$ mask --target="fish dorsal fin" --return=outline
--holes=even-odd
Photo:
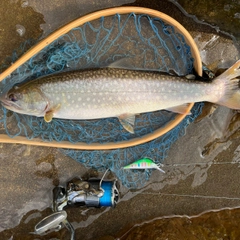
[[[120,59],[114,62],[107,66],[107,67],[112,68],[128,69],[132,70],[135,68],[132,65],[131,61],[130,60],[126,58],[121,58],[123,59]]]
[[[176,113],[182,114],[186,114],[190,115],[192,113],[190,112],[189,111],[189,104],[183,104],[181,105],[165,109],[166,110]]]
[[[118,117],[118,118],[120,122],[124,128],[124,129],[133,134],[134,132],[135,119],[135,115],[133,114],[123,114]]]
[[[104,67],[113,68],[129,70],[142,71],[153,71],[162,72],[156,67],[151,68],[144,66],[140,66],[136,63],[140,60],[135,58],[134,57],[130,58],[125,57],[115,61],[107,66],[101,66]]]

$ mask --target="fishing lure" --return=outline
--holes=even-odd
[[[159,167],[163,165],[159,163],[159,164],[154,163],[154,161],[148,158],[143,158],[123,167],[123,169],[150,169],[152,168],[157,169],[162,172],[164,173],[166,172]]]

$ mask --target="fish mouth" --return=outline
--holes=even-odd
[[[4,98],[0,98],[0,101],[3,107],[4,107],[11,110],[12,108],[19,109],[20,109],[18,105],[15,103]]]

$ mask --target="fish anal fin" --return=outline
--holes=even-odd
[[[61,105],[59,103],[58,105],[51,109],[46,112],[44,116],[44,119],[47,123],[51,122],[54,115],[54,113],[58,111]]]
[[[130,114],[126,113],[128,114],[123,114],[118,117],[118,118],[120,122],[124,128],[126,130],[131,133],[134,133],[135,117],[135,115],[134,114]]]
[[[186,114],[191,115],[191,112],[189,110],[189,104],[181,104],[183,105],[175,106],[170,108],[164,109],[166,110],[177,113],[182,114]]]

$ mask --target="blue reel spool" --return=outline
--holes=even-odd
[[[118,199],[118,191],[116,187],[116,181],[102,181],[101,187],[104,191],[104,193],[102,197],[100,198],[99,202],[99,206],[102,207],[115,207],[116,203]]]

